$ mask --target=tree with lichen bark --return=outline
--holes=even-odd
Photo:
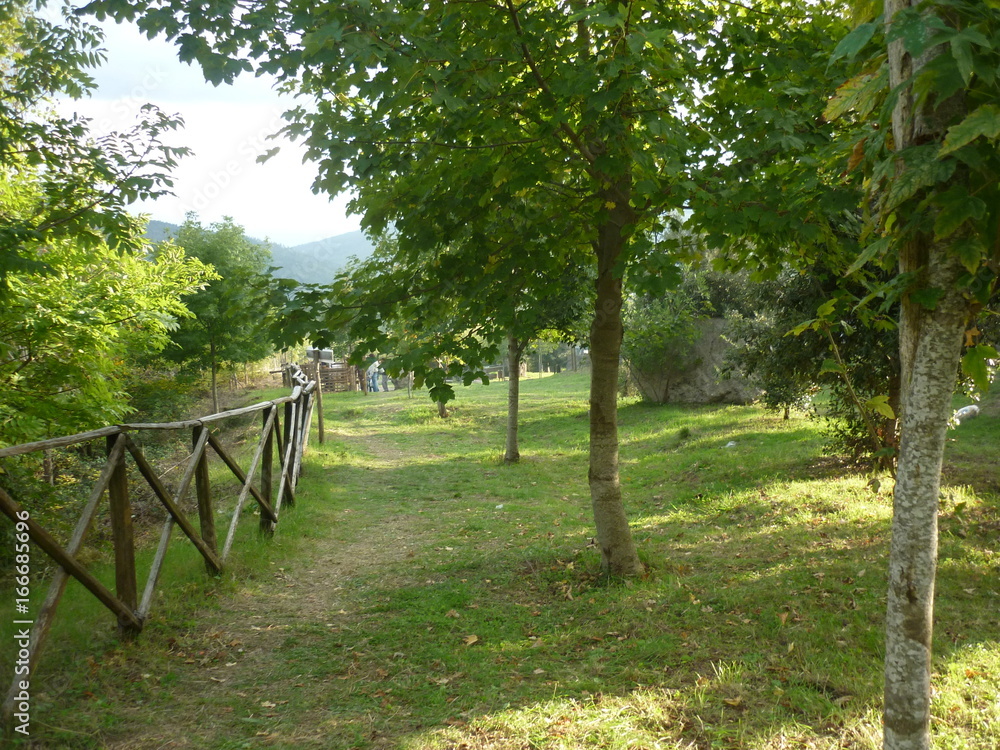
[[[996,73],[1000,59],[1000,11],[986,3],[957,0],[918,3],[913,0],[886,0],[882,16],[870,3],[858,4],[858,26],[840,42],[834,57],[861,57],[860,71],[839,89],[828,111],[859,123],[863,130],[849,147],[852,168],[863,169],[870,182],[868,242],[853,267],[874,263],[896,271],[882,293],[899,301],[900,443],[894,499],[887,607],[883,746],[889,750],[922,750],[930,747],[931,666],[939,493],[945,438],[959,367],[982,388],[988,387],[988,361],[998,355],[992,347],[977,345],[970,333],[979,310],[995,300],[1000,259],[1000,82]]]

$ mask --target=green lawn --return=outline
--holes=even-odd
[[[503,466],[504,384],[461,388],[450,419],[441,421],[424,393],[328,394],[325,406],[327,441],[321,446],[313,436],[296,507],[286,513],[273,540],[254,542],[247,519],[249,550],[230,573],[208,579],[192,555],[177,559],[183,587],[166,585],[162,603],[137,644],[115,646],[102,615],[96,640],[67,632],[51,645],[37,681],[33,734],[40,747],[355,748],[775,748],[874,748],[880,744],[882,625],[891,498],[823,453],[818,423],[799,416],[786,421],[754,407],[650,407],[628,401],[620,410],[622,479],[626,503],[647,575],[638,581],[608,580],[600,575],[587,491],[587,379],[583,373],[522,380],[521,464]],[[934,726],[937,748],[1000,747],[998,583],[995,550],[998,521],[997,417],[983,416],[950,433],[948,483],[943,493],[935,649]]]

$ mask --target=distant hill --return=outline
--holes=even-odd
[[[304,283],[323,284],[330,283],[338,272],[344,268],[350,258],[365,259],[373,253],[374,247],[362,231],[355,231],[292,247],[272,244],[270,248],[272,255],[272,265],[278,268],[274,275],[281,278],[291,278]],[[145,235],[156,243],[175,235],[179,229],[178,225],[151,219]],[[255,242],[263,244],[261,240],[248,238]]]
[[[374,247],[362,231],[355,231],[292,247],[272,246],[273,265],[278,266],[280,270],[275,272],[275,276],[294,279],[306,283],[329,283],[337,272],[343,269],[351,258],[365,259],[373,253]]]

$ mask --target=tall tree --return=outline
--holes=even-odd
[[[358,304],[366,310],[352,320],[351,336],[362,343],[360,351],[378,350],[391,355],[387,368],[415,372],[420,381],[430,381],[432,397],[445,402],[454,396],[451,385],[443,379],[448,370],[429,366],[436,357],[455,362],[465,376],[474,375],[502,349],[509,362],[507,429],[504,456],[507,463],[519,461],[518,424],[520,364],[527,342],[547,330],[567,337],[582,318],[590,301],[586,276],[575,262],[574,248],[567,237],[531,236],[532,226],[517,219],[530,208],[521,201],[499,214],[505,218],[479,227],[471,224],[462,242],[420,253],[403,253],[396,241],[382,243],[383,250],[357,268],[348,285],[363,292]],[[342,309],[335,294],[331,314]],[[505,251],[506,243],[516,246],[519,252]]]
[[[520,191],[552,190],[589,236],[590,260],[596,268],[596,300],[591,330],[590,495],[604,569],[618,575],[642,571],[625,514],[618,469],[617,388],[621,337],[622,275],[636,258],[635,241],[682,201],[681,174],[688,147],[682,112],[693,103],[690,70],[697,62],[696,48],[712,25],[712,9],[696,0],[668,5],[640,0],[623,3],[547,1],[533,4],[399,0],[382,4],[317,4],[303,0],[265,0],[248,12],[236,12],[232,3],[185,0],[96,0],[90,10],[138,20],[143,29],[177,38],[182,59],[199,60],[210,80],[221,81],[254,66],[279,76],[287,88],[312,102],[289,113],[288,133],[305,138],[309,155],[321,168],[316,187],[332,194],[349,187],[357,191],[367,224],[378,231],[390,220],[403,238],[432,234],[447,243],[447,228],[469,212],[489,211]],[[411,185],[421,180],[423,200],[413,203]]]
[[[177,247],[165,248],[154,261],[132,253],[119,253],[102,244],[80,243],[65,238],[36,249],[46,262],[46,272],[24,269],[8,272],[5,300],[0,307],[0,443],[11,444],[85,430],[123,419],[131,410],[122,382],[127,354],[160,351],[169,341],[169,332],[179,318],[189,315],[181,300],[213,276],[204,264],[185,258]],[[36,181],[23,175],[18,180],[0,178],[0,203],[8,214],[32,215],[41,196]]]
[[[259,361],[273,350],[267,333],[272,311],[269,269],[270,253],[267,248],[248,239],[243,229],[227,218],[206,228],[202,226],[193,214],[189,214],[173,240],[190,256],[212,266],[220,278],[184,300],[193,316],[184,320],[171,337],[174,345],[165,351],[166,357],[198,369],[206,369],[210,371],[213,409],[219,410],[217,377],[220,366]]]
[[[930,685],[940,477],[948,418],[966,331],[995,292],[1000,261],[1000,81],[996,75],[1000,61],[1000,10],[988,3],[957,1],[917,3],[913,0],[886,0],[884,13],[890,90],[896,98],[891,111],[891,141],[875,154],[879,207],[878,223],[898,264],[898,275],[905,280],[899,331],[902,381],[901,436],[898,476],[895,490],[887,611],[884,747],[893,750],[930,748]],[[971,351],[966,362],[974,369],[985,369],[978,361],[997,352]],[[867,35],[872,27],[866,24],[860,32]]]
[[[56,96],[83,97],[95,86],[87,71],[103,61],[101,30],[76,15],[69,3],[64,4],[61,22],[47,21],[36,14],[46,4],[38,0],[12,0],[0,4],[0,178],[11,179],[30,174],[37,197],[28,211],[12,211],[0,204],[0,298],[6,293],[8,274],[25,271],[39,272],[51,268],[41,247],[66,240],[96,249],[105,244],[117,251],[144,251],[143,221],[127,212],[128,205],[139,198],[154,198],[169,191],[172,184],[169,172],[186,150],[163,145],[162,136],[182,123],[147,104],[139,111],[137,126],[125,132],[96,137],[89,132],[89,121],[78,116],[62,117],[51,111],[50,100]]]
[[[745,262],[774,271],[794,260],[824,257],[855,274],[872,261],[894,271],[886,284],[874,285],[868,300],[885,308],[900,304],[900,445],[895,492],[887,610],[884,746],[893,749],[929,748],[930,667],[940,473],[947,422],[966,330],[978,309],[994,297],[998,267],[1000,96],[997,72],[1000,59],[1000,14],[992,4],[962,0],[887,0],[883,16],[870,0],[856,3],[857,28],[841,40],[830,57],[828,42],[816,37],[812,54],[756,55],[759,64],[727,55],[732,87],[754,80],[754,73],[792,64],[813,72],[809,79],[788,75],[775,78],[774,94],[753,94],[744,108],[732,97],[718,111],[724,121],[740,126],[729,142],[735,155],[717,173],[743,169],[721,189],[699,196],[701,221],[723,235],[737,223],[736,240],[725,243]],[[820,118],[814,84],[840,72],[844,62],[864,50],[869,50],[856,75],[838,88]],[[971,346],[962,362],[968,373],[981,382],[986,380],[986,359],[996,355],[991,347]],[[789,97],[783,107],[757,106],[775,95]],[[773,28],[773,22],[756,12],[757,28]],[[816,53],[832,62],[816,66]],[[745,27],[721,33],[747,34]],[[771,45],[781,36],[768,32]],[[721,82],[711,91],[726,92]]]

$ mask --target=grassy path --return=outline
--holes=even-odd
[[[180,597],[167,600],[138,643],[82,653],[48,669],[38,711],[37,746],[59,748],[377,748],[495,750],[595,748],[876,748],[879,738],[884,561],[891,501],[824,456],[814,421],[783,421],[749,407],[653,408],[627,404],[622,410],[622,470],[630,517],[649,576],[629,583],[602,580],[593,547],[586,477],[586,380],[581,374],[523,381],[522,464],[502,466],[503,387],[466,389],[447,422],[438,420],[424,394],[340,394],[327,398],[327,443],[311,442],[297,508],[288,512],[274,540],[252,544],[223,579],[193,578]],[[993,542],[998,524],[997,477],[973,459],[997,438],[997,419],[989,416],[956,433],[953,466],[976,465],[975,486],[949,486],[943,505],[935,716],[938,747],[1000,747],[1000,708],[994,678],[1000,663]]]

